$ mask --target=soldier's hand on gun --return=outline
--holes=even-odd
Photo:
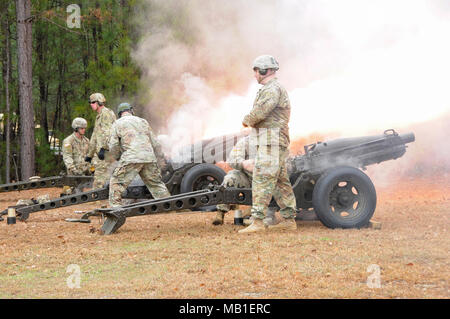
[[[105,158],[105,149],[103,148],[101,148],[98,154],[97,153],[99,159],[102,160],[106,159]]]
[[[248,171],[251,172],[253,172],[254,166],[254,161],[253,159],[249,159],[242,162],[242,164],[243,168]]]

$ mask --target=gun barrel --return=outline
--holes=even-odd
[[[402,140],[404,144],[411,143],[415,141],[415,137],[414,133],[406,133],[404,134],[400,134],[399,136]]]
[[[345,138],[337,139],[321,143],[312,144],[305,149],[305,155],[299,156],[294,160],[294,166],[297,171],[307,171],[313,174],[320,174],[328,168],[333,166],[342,165],[361,167],[399,158],[406,152],[407,144],[415,141],[415,137],[414,133],[397,134],[393,129],[385,131],[383,135],[359,137],[353,138]]]

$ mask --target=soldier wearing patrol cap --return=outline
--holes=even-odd
[[[295,218],[296,212],[296,202],[287,173],[286,162],[290,140],[288,123],[289,123],[291,107],[287,92],[281,85],[276,77],[276,72],[279,68],[279,64],[273,56],[263,54],[255,59],[253,65],[254,76],[258,83],[263,85],[257,94],[251,112],[244,117],[242,122],[243,126],[252,128],[252,138],[250,143],[256,143],[256,157],[253,171],[252,192],[252,211],[253,223],[248,227],[238,233],[248,233],[262,231],[268,228],[294,230],[296,226]],[[281,210],[280,214],[284,219],[276,225],[265,225],[263,221],[266,215],[272,194]]]
[[[150,126],[146,120],[140,117],[134,116],[132,106],[128,103],[121,103],[118,107],[117,113],[119,118],[112,126],[109,142],[109,148],[110,152],[119,162],[118,167],[114,169],[110,181],[109,203],[111,207],[121,206],[122,194],[138,173],[152,195],[155,199],[168,197],[171,195],[163,181],[162,182],[161,171],[165,169],[167,164],[161,149],[161,146],[154,135]]]
[[[99,93],[95,93],[89,96],[89,103],[93,111],[97,112],[97,114],[94,126],[94,130],[91,137],[88,153],[85,159],[86,162],[90,162],[94,159],[95,172],[94,177],[93,188],[102,188],[109,180],[111,172],[113,168],[114,158],[108,151],[108,139],[110,134],[110,130],[112,125],[116,119],[114,112],[105,106],[106,100],[103,94]]]
[[[68,175],[86,175],[90,174],[90,165],[84,161],[88,151],[89,145],[89,139],[84,136],[87,126],[87,121],[83,118],[78,117],[73,120],[72,125],[74,132],[69,136],[63,140],[63,146],[62,151],[64,164],[65,164]]]

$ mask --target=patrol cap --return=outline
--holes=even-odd
[[[74,119],[72,123],[72,127],[74,130],[78,128],[87,128],[87,122],[84,118],[78,117]]]
[[[129,103],[125,102],[120,104],[119,105],[117,109],[117,113],[119,117],[122,112],[132,110],[133,108]]]
[[[253,63],[253,69],[257,68],[261,70],[269,69],[273,69],[277,70],[279,69],[279,65],[275,58],[273,56],[269,55],[261,55],[256,58]]]
[[[98,102],[99,104],[103,104],[107,101],[106,100],[103,94],[99,93],[93,93],[95,94],[91,94],[89,98],[89,103],[93,103]]]

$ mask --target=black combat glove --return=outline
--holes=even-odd
[[[105,156],[105,149],[103,148],[101,148],[98,154],[98,158],[101,160],[104,160]]]
[[[90,163],[92,159],[91,157],[86,156],[84,160],[86,161],[84,162],[89,162]]]

